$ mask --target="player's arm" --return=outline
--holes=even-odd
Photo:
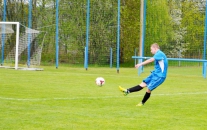
[[[143,62],[136,65],[135,66],[136,68],[140,68],[138,67],[148,64],[152,62],[154,62],[155,59],[153,57]]]

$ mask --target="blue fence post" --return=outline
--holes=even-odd
[[[136,66],[137,63],[137,61],[136,63],[137,59],[134,59],[134,63]],[[135,56],[137,56],[137,51],[135,47],[135,54],[134,52]]]
[[[204,65],[204,78],[206,78],[206,72],[207,62],[205,62]]]
[[[58,27],[59,23],[59,0],[56,0],[56,69],[57,69],[59,65],[58,66],[59,58],[59,25]]]
[[[205,29],[204,36],[204,44],[203,57],[204,61],[206,58],[206,41],[207,35],[206,37],[207,33],[207,15],[206,17],[207,13],[207,2],[206,0],[206,5],[205,18],[205,26],[204,31]],[[206,63],[203,63],[203,74],[207,72],[205,72],[206,67]]]
[[[30,0],[29,3],[29,10],[28,23],[28,27],[29,29],[32,28],[32,0]],[[32,38],[31,40],[31,33],[29,30],[28,37],[28,50],[27,54],[28,52],[27,62],[27,66],[30,67],[30,50],[31,46],[30,48]]]
[[[7,4],[7,0],[4,0],[4,6],[3,17],[3,21],[6,21],[6,10]]]
[[[117,21],[117,73],[119,73],[119,72],[120,63],[119,65],[120,60],[119,62],[120,58],[120,53],[119,55],[120,51],[120,0],[118,0],[118,10],[117,14],[118,12]]]
[[[203,62],[203,77],[206,78],[206,74],[207,62]]]
[[[2,51],[1,64],[2,66],[4,63],[4,51],[5,37],[5,33],[4,35],[5,29],[5,25],[2,25],[3,27],[1,31],[2,31],[2,42],[1,40],[2,47]],[[3,19],[1,20],[6,21],[6,6],[7,8],[6,3],[7,3],[6,0],[4,0],[4,6],[3,15]]]
[[[143,3],[143,12],[141,10],[141,13],[143,13],[143,19],[141,18],[140,17],[142,24],[143,22],[142,28],[141,40],[142,39],[140,46],[141,49],[140,52],[141,50],[140,55],[142,58],[144,55],[144,50],[145,40],[146,26],[146,12],[147,4],[147,0],[144,0]],[[142,66],[138,68],[138,75],[140,75],[144,70],[144,66]],[[139,59],[138,62],[139,63],[143,62],[143,59]]]
[[[86,48],[85,46],[84,53],[84,68],[87,68],[87,64],[86,66],[87,63],[85,62],[87,62],[86,53]]]
[[[114,49],[110,48],[110,68],[112,68],[113,60],[113,50]]]
[[[138,75],[140,76],[143,71],[143,66],[142,66],[138,68]],[[141,63],[143,60],[144,59],[139,59],[139,62],[137,63]]]
[[[90,22],[90,0],[87,0],[87,12],[86,27],[86,41],[85,56],[85,65],[84,65],[86,70],[88,70],[88,52],[89,40],[89,36]]]

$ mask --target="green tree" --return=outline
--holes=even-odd
[[[185,41],[190,44],[188,46],[188,52],[186,53],[192,54],[196,52],[197,54],[199,51],[199,50],[203,49],[204,30],[205,12],[201,10],[198,7],[196,3],[191,1],[183,0],[182,5],[182,13],[183,11],[182,20],[182,27],[185,27],[187,32],[185,36]]]
[[[116,2],[109,0],[101,0],[103,1],[97,0],[92,0],[91,2],[91,6],[90,25],[90,41],[89,46],[90,54],[89,52],[90,59],[90,63],[100,64],[101,63],[109,63],[110,59],[110,48],[113,48],[113,52],[115,53],[116,49],[117,23],[117,2]]]
[[[170,44],[167,44],[168,51],[166,51],[167,56],[170,57],[177,57],[181,58],[183,57],[183,53],[185,53],[188,44],[184,39],[185,36],[187,32],[186,29],[186,27],[183,27],[181,26],[182,16],[181,6],[182,7],[181,1],[174,0],[170,0],[168,6],[169,4],[170,10],[170,15],[172,18],[173,32],[172,38],[169,43]]]
[[[121,63],[130,61],[132,60],[131,56],[134,55],[134,50],[136,47],[137,49],[139,45],[140,35],[140,1],[138,0],[125,0],[127,1],[122,1],[121,12],[121,38],[120,55]]]
[[[146,28],[145,47],[145,55],[147,56],[151,55],[150,52],[150,45],[155,42],[159,44],[161,46],[167,45],[171,39],[173,34],[173,28],[172,19],[170,15],[170,10],[167,1],[159,0],[157,1],[152,1],[148,2],[147,7],[147,15]]]

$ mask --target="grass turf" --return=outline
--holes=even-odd
[[[25,71],[4,69],[0,69],[1,74],[0,79],[1,83],[0,88],[0,129],[5,130],[54,130],[58,129],[67,130],[71,129],[78,130],[120,130],[124,129],[155,130],[200,130],[207,129],[207,102],[207,79],[204,79],[201,74],[201,67],[170,67],[166,81],[159,87],[153,91],[151,97],[143,107],[136,107],[135,105],[141,101],[146,89],[136,93],[132,93],[125,97],[119,92],[118,87],[120,85],[126,88],[139,84],[149,73],[152,68],[147,66],[141,76],[137,76],[137,70],[133,68],[120,68],[120,72],[118,75],[115,68],[89,68],[88,72],[84,68],[70,67],[59,67],[59,69],[55,69],[54,67],[43,67],[45,71]],[[104,77],[106,81],[105,85],[101,87],[95,86],[95,79],[100,76]]]

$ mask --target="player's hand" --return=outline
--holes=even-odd
[[[136,68],[138,68],[143,65],[140,64],[136,64],[135,67]]]

